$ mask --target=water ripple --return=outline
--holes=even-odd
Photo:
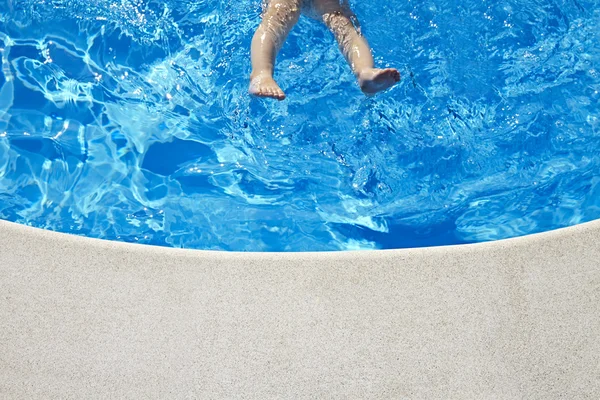
[[[303,18],[282,51],[278,67],[278,80],[289,96],[282,104],[247,97],[248,48],[260,9],[260,0],[226,1],[168,1],[136,0],[79,2],[72,0],[11,0],[0,5],[0,218],[40,227],[100,238],[187,248],[250,251],[293,251],[407,247],[495,240],[572,225],[600,217],[599,187],[600,105],[600,11],[595,1],[573,0],[480,1],[352,2],[374,49],[378,65],[401,67],[404,79],[398,87],[371,100],[361,95],[330,34],[316,22]]]

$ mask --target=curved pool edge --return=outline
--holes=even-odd
[[[431,248],[339,253],[230,253],[191,251],[109,242],[55,233],[0,221],[0,393],[6,398],[387,398],[432,399],[453,398],[544,399],[553,398],[600,399],[600,252],[600,221],[532,236],[482,244]]]

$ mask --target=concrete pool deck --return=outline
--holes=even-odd
[[[382,399],[599,399],[600,391],[600,221],[552,232],[494,243],[438,248],[352,253],[294,254],[243,254],[176,250],[94,240],[38,230],[0,221],[0,397],[8,399],[75,398],[297,399],[301,398]]]

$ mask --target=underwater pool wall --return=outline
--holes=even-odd
[[[13,399],[74,398],[298,399],[303,398],[378,399],[600,399],[600,221],[558,231],[487,244],[375,252],[306,254],[244,254],[176,250],[94,240],[39,230],[0,221],[0,397]]]

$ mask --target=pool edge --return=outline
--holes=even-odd
[[[169,249],[96,240],[50,232],[0,221],[0,292],[5,297],[0,306],[0,391],[10,398],[83,397],[126,397],[371,398],[599,398],[600,308],[600,221],[505,241],[446,247],[337,253],[227,253]]]

